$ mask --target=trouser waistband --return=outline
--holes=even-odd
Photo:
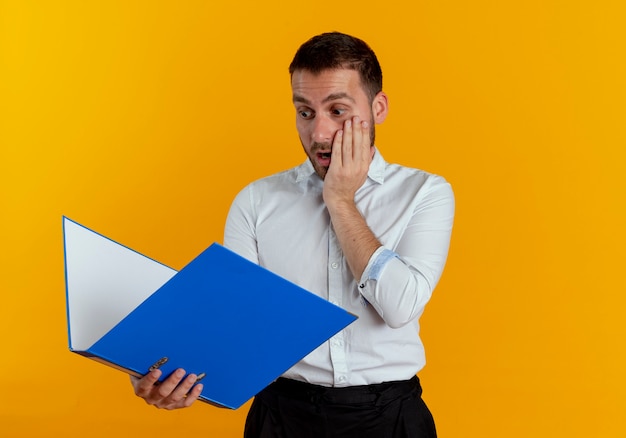
[[[417,390],[421,396],[421,388],[418,377],[416,376],[408,380],[385,382],[377,384],[353,386],[347,387],[326,387],[284,378],[280,378],[270,385],[264,390],[275,394],[294,399],[310,401],[316,403],[339,404],[353,404],[379,402],[384,403]]]

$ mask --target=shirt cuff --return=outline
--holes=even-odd
[[[378,280],[380,277],[384,268],[389,261],[394,258],[399,258],[398,254],[381,246],[372,255],[363,273],[359,284],[359,288],[365,288],[365,283],[369,280]]]

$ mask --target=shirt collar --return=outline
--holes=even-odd
[[[377,148],[375,148],[375,153],[372,162],[368,171],[368,177],[378,184],[382,184],[384,181],[384,173],[387,164]],[[304,163],[297,167],[296,172],[296,182],[300,182],[310,177],[315,175],[315,171],[311,162],[307,159]]]

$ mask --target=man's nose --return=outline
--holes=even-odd
[[[315,116],[314,122],[313,131],[312,130],[313,141],[321,143],[332,142],[335,134],[340,127],[340,125],[335,121],[326,116],[322,115]]]

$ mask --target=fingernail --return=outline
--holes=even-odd
[[[362,127],[364,128],[368,128],[369,127],[369,123],[367,121],[363,121],[362,123]]]

